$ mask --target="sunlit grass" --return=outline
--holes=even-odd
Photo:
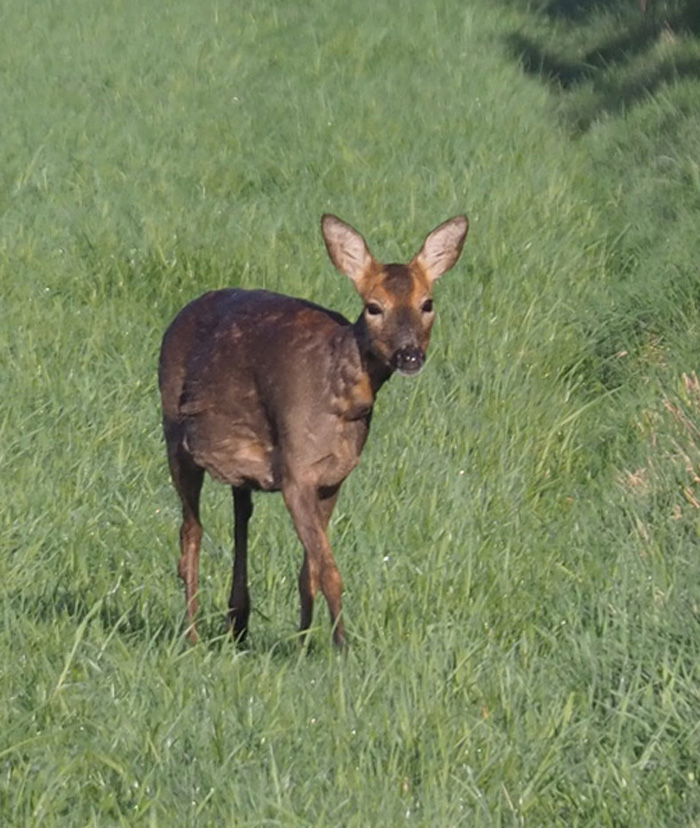
[[[0,821],[4,825],[527,825],[692,825],[700,816],[697,788],[700,568],[698,550],[697,243],[700,143],[697,31],[680,26],[639,34],[635,4],[580,4],[577,18],[546,16],[544,4],[507,3],[359,4],[116,3],[8,3],[2,14],[0,53],[9,81],[0,89],[0,279],[1,463]],[[225,285],[261,286],[307,297],[354,316],[355,291],[328,263],[317,221],[328,209],[359,227],[380,259],[406,261],[437,222],[466,210],[472,223],[462,262],[436,286],[438,320],[426,370],[413,382],[396,378],[382,391],[362,464],[345,485],[330,531],[343,577],[351,651],[342,659],[332,649],[325,609],[320,606],[309,652],[299,649],[296,633],[299,545],[279,497],[258,497],[251,538],[252,640],[240,650],[221,634],[230,574],[231,493],[210,482],[204,486],[202,592],[204,643],[190,649],[182,640],[183,597],[176,576],[178,507],[166,473],[154,372],[161,333],[180,306],[204,290]],[[585,72],[563,83],[523,56],[525,48]],[[621,47],[596,59],[615,36]]]

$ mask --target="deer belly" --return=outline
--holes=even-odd
[[[272,443],[246,425],[237,425],[225,419],[211,416],[198,418],[188,424],[185,437],[186,447],[196,464],[206,469],[213,478],[228,485],[271,491],[279,489],[279,463]]]
[[[364,423],[345,423],[336,435],[328,452],[320,455],[311,463],[311,472],[317,486],[324,488],[333,488],[341,484],[359,463],[361,452],[367,436],[367,429]]]

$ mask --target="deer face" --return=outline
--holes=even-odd
[[[423,367],[435,314],[432,296],[432,285],[419,267],[396,264],[390,264],[382,268],[380,273],[372,280],[365,295],[363,317],[368,335],[370,349],[382,363],[401,374],[408,376],[417,374]]]
[[[432,296],[433,283],[458,261],[468,229],[467,217],[458,216],[442,224],[428,235],[420,251],[408,265],[394,264],[382,265],[373,257],[361,235],[352,227],[334,216],[327,215],[322,218],[322,229],[330,257],[337,268],[351,278],[364,303],[362,322],[367,333],[367,349],[389,368],[407,376],[416,375],[423,366],[435,315]]]

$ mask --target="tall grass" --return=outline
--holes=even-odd
[[[697,31],[668,10],[639,30],[636,4],[576,4],[577,15],[552,14],[557,4],[507,3],[309,3],[65,2],[8,0],[1,14],[0,276],[2,280],[0,450],[2,636],[0,640],[0,819],[3,825],[440,825],[692,826],[700,819],[698,705],[700,570],[698,547],[697,239],[700,147]],[[359,227],[381,259],[406,260],[436,223],[466,209],[472,224],[463,260],[437,287],[438,320],[428,367],[413,383],[396,378],[382,392],[362,465],[346,483],[332,523],[332,538],[344,580],[351,653],[336,657],[322,610],[307,653],[296,642],[298,542],[279,498],[259,496],[253,525],[251,587],[254,603],[250,648],[239,650],[221,634],[230,567],[230,493],[211,483],[205,485],[202,595],[205,642],[188,648],[181,637],[184,602],[176,575],[178,509],[164,462],[154,375],[160,336],[179,306],[206,289],[226,285],[260,286],[308,297],[353,316],[358,306],[351,287],[328,263],[316,224],[328,209]]]

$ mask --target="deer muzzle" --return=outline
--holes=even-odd
[[[413,346],[401,348],[393,354],[391,361],[391,366],[402,375],[409,376],[413,376],[420,372],[425,362],[425,353],[421,348]]]

